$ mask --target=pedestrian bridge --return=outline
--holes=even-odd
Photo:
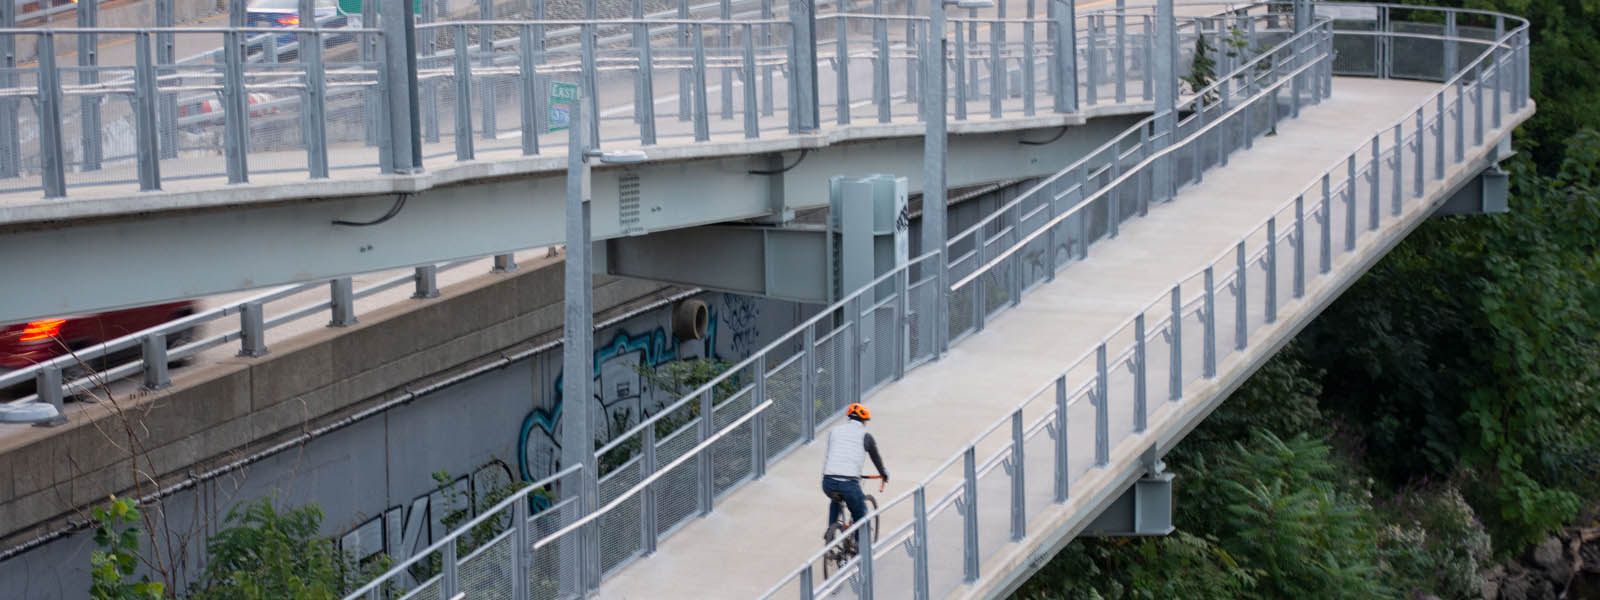
[[[1026,17],[950,18],[952,31],[989,31],[984,44],[944,50],[955,133],[949,156],[983,152],[988,133],[1076,126],[1102,114],[1151,114],[1092,150],[1038,167],[1040,182],[948,241],[883,273],[719,377],[463,526],[509,517],[510,529],[477,548],[458,547],[455,533],[416,554],[350,598],[638,598],[1003,597],[1076,534],[1163,534],[1162,514],[1119,505],[1127,490],[1168,482],[1158,460],[1274,352],[1423,220],[1442,211],[1480,211],[1504,190],[1494,164],[1508,155],[1510,130],[1529,117],[1527,26],[1520,18],[1473,11],[1363,4],[1229,7],[1185,22],[1215,48],[1239,35],[1250,52],[1221,60],[1215,82],[1178,98],[1173,55],[1185,47],[1172,6],[1073,16],[1068,9],[1037,20],[1030,2]],[[536,65],[526,43],[545,22],[510,20],[450,25],[455,49],[482,42],[481,56],[449,55],[455,97],[482,101],[454,105],[456,167],[407,174],[434,152],[427,120],[396,118],[395,105],[427,106],[428,86],[361,101],[388,105],[373,132],[411,131],[410,143],[373,139],[376,176],[329,176],[341,159],[328,142],[307,141],[308,182],[249,175],[244,96],[226,110],[223,186],[160,194],[105,190],[203,185],[205,176],[167,182],[167,174],[204,162],[165,157],[157,102],[133,103],[140,125],[134,178],[88,190],[65,176],[63,134],[41,135],[40,186],[51,202],[0,200],[17,228],[118,228],[153,237],[187,219],[232,218],[281,204],[323,219],[387,195],[438,190],[471,211],[531,220],[540,212],[471,200],[495,185],[543,185],[535,175],[558,164],[537,154],[550,141],[541,81],[515,65]],[[862,147],[893,155],[897,137],[918,138],[944,121],[916,82],[931,16],[866,16],[862,94],[854,94],[853,12],[835,17],[836,79],[780,75],[816,66],[795,43],[775,56],[754,51],[764,27],[822,38],[824,18],[776,20],[768,3],[754,19],[735,21],[724,2],[725,49],[744,45],[718,88],[707,84],[706,21],[669,21],[667,35],[689,28],[688,76],[686,120],[656,118],[650,68],[633,71],[636,102],[584,128],[605,147],[645,148],[652,169],[676,169],[716,187],[697,167],[743,155],[826,149],[837,140],[877,140]],[[894,482],[879,498],[876,541],[831,577],[821,571],[823,500],[817,488],[821,447],[813,442],[857,399],[869,404]],[[658,226],[669,228],[769,215],[819,204],[817,183],[786,179],[787,195],[749,195],[758,211],[727,205]],[[498,95],[473,96],[475,78],[520,82],[524,126],[503,160],[490,160],[482,138],[500,139]],[[588,111],[603,115],[601,24],[585,23],[573,69]],[[269,280],[350,272],[359,262],[337,257],[319,266],[294,257],[228,262]],[[530,238],[491,231],[493,248],[417,242],[429,260],[513,250]],[[712,91],[741,95],[743,115],[738,131],[713,132]],[[610,24],[652,65],[651,24],[625,20]],[[488,30],[510,27],[524,43],[509,67],[497,62]],[[130,83],[142,99],[161,98],[146,59]],[[922,175],[898,159],[859,166],[867,172]],[[408,568],[436,556],[442,572],[417,582]],[[806,96],[834,94],[833,126],[822,126],[823,104]],[[966,175],[969,181],[1036,175],[1016,169]],[[625,210],[596,237],[630,234]],[[556,505],[534,512],[527,496],[554,490]],[[864,157],[840,152],[819,168],[847,175],[838,165]],[[108,291],[101,306],[156,298]],[[60,299],[32,299],[12,317],[47,309]],[[776,81],[789,89],[787,105],[756,84]],[[402,251],[381,256],[383,267],[415,263]],[[689,142],[670,148],[659,140],[675,126]],[[329,209],[323,193],[365,203]],[[229,286],[225,277],[200,275],[193,285]],[[1035,56],[1060,33],[1074,42]],[[931,176],[916,185],[942,201]],[[1060,156],[1005,154],[1006,161]],[[222,74],[238,92],[240,72]]]
[[[510,531],[461,557],[450,538],[427,551],[458,567],[413,588],[401,567],[351,597],[378,597],[386,582],[422,599],[498,589],[511,597],[553,597],[585,591],[601,598],[999,597],[1007,594],[1076,534],[1163,534],[1171,524],[1133,491],[1130,506],[1117,503],[1127,490],[1167,483],[1159,460],[1261,364],[1424,219],[1439,212],[1482,209],[1500,184],[1492,166],[1507,155],[1510,130],[1534,111],[1527,95],[1525,23],[1513,17],[1480,14],[1488,28],[1468,35],[1454,13],[1438,30],[1397,22],[1398,7],[1351,5],[1378,15],[1379,28],[1350,27],[1352,13],[1320,18],[1178,108],[1172,143],[1157,146],[1161,112],[1050,176],[947,244],[890,271],[726,373],[602,446],[591,464],[569,466],[546,482],[565,490],[596,485],[593,505],[569,496],[537,515],[514,498],[478,519],[514,517]],[[817,488],[821,446],[812,442],[857,398],[869,404],[894,482],[879,498],[877,540],[830,578],[821,569],[824,502]],[[1448,46],[1461,50],[1459,62],[1445,67]]]

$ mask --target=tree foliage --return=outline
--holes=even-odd
[[[107,505],[94,507],[91,514],[96,524],[94,540],[98,549],[91,553],[91,579],[89,593],[94,600],[159,600],[164,597],[164,584],[151,582],[145,577],[136,582],[129,582],[139,564],[139,530],[136,525],[141,517],[134,500],[111,495]]]

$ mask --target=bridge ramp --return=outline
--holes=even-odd
[[[867,400],[876,417],[870,428],[879,441],[894,481],[880,499],[887,500],[935,471],[990,424],[1002,418],[1067,365],[1189,273],[1226,250],[1357,145],[1392,124],[1436,89],[1438,84],[1339,77],[1332,98],[1281,124],[1278,135],[1258,139],[1254,148],[1232,155],[1228,167],[1208,173],[1203,183],[1184,188],[1173,203],[1153,206],[1148,217],[1125,222],[1118,238],[1095,244],[1088,260],[1061,271],[1054,281],[1034,289],[1021,304],[989,322],[986,329],[954,345],[948,355],[879,390]],[[826,503],[819,490],[823,443],[801,447],[770,467],[765,477],[728,495],[708,517],[693,521],[664,541],[656,554],[629,565],[602,583],[598,597],[609,599],[746,598],[758,596],[821,547]],[[956,541],[930,550],[931,589],[938,598],[961,583],[961,518],[947,508],[930,520],[930,538]],[[1069,412],[1070,439],[1092,441],[1072,444],[1070,468],[1074,477],[1089,470],[1093,459],[1093,409],[1080,402]],[[985,553],[1009,539],[1004,509],[980,512],[980,547]],[[1131,431],[1131,403],[1113,401],[1110,415],[1112,448]],[[929,508],[961,484],[959,462],[929,485]],[[878,587],[889,597],[910,596],[909,588],[886,589],[910,559],[877,565]],[[1152,384],[1150,427],[1176,416],[1161,387]],[[1219,344],[1232,343],[1231,314],[1220,308],[1218,327]],[[887,510],[881,521],[889,532],[909,518],[908,502],[901,514]],[[1150,373],[1166,373],[1166,352],[1151,349]],[[1199,352],[1184,356],[1186,380],[1199,375]],[[1049,469],[1049,453],[1035,452],[1027,468]],[[978,447],[978,460],[985,463],[1006,440],[998,436],[992,448]],[[992,482],[1003,503],[1008,485],[1001,476]],[[1038,414],[1024,414],[1024,423],[1033,423],[1049,406],[1042,404]],[[1029,489],[1030,510],[1042,509]],[[980,506],[991,482],[980,484]],[[1332,231],[1344,231],[1337,216]]]

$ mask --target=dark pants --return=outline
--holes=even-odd
[[[852,524],[865,516],[867,512],[865,499],[858,480],[829,477],[824,477],[822,481],[822,489],[825,495],[830,496],[828,518],[827,524],[831,527],[838,520],[840,511],[839,504],[833,501],[831,496],[835,494],[841,497],[848,508],[852,518]]]

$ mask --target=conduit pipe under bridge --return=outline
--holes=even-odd
[[[946,282],[925,277],[934,253],[922,254],[873,282],[895,284],[895,294],[867,307],[860,289],[797,330],[601,449],[602,459],[631,446],[642,452],[599,473],[602,504],[590,517],[564,526],[547,512],[513,520],[513,531],[455,564],[453,537],[434,548],[452,550],[443,578],[423,582],[418,597],[456,591],[462,573],[502,573],[540,598],[592,590],[600,598],[1002,597],[1085,527],[1281,346],[1396,244],[1453,197],[1477,197],[1479,209],[1493,204],[1494,165],[1508,154],[1510,130],[1530,116],[1527,21],[1474,10],[1341,3],[1319,7],[1299,36],[1242,66],[1245,80],[1217,83],[1176,127],[1176,143],[1158,151],[1136,142],[1132,166],[1086,159],[1067,167],[949,243],[975,250],[952,253]],[[877,415],[872,427],[898,477],[876,513],[877,541],[827,574],[819,563],[830,549],[818,545],[824,502],[816,486],[822,444],[805,443],[824,432],[845,404],[863,398]],[[868,334],[824,318],[841,310],[847,317],[881,311],[907,315],[903,326]],[[656,431],[691,404],[702,411],[673,432]],[[940,327],[954,340],[947,355],[937,357],[929,341]],[[880,353],[900,343],[862,346],[867,336],[906,342],[904,357]],[[1442,18],[1445,27],[1391,19],[1417,11]],[[1119,169],[1108,182],[1087,176],[1088,164]],[[936,296],[946,296],[949,313],[930,314]],[[723,380],[744,386],[730,394],[715,391]],[[1089,244],[1064,244],[1074,231]],[[1174,190],[1155,185],[1170,173]],[[714,585],[702,575],[717,564]]]

